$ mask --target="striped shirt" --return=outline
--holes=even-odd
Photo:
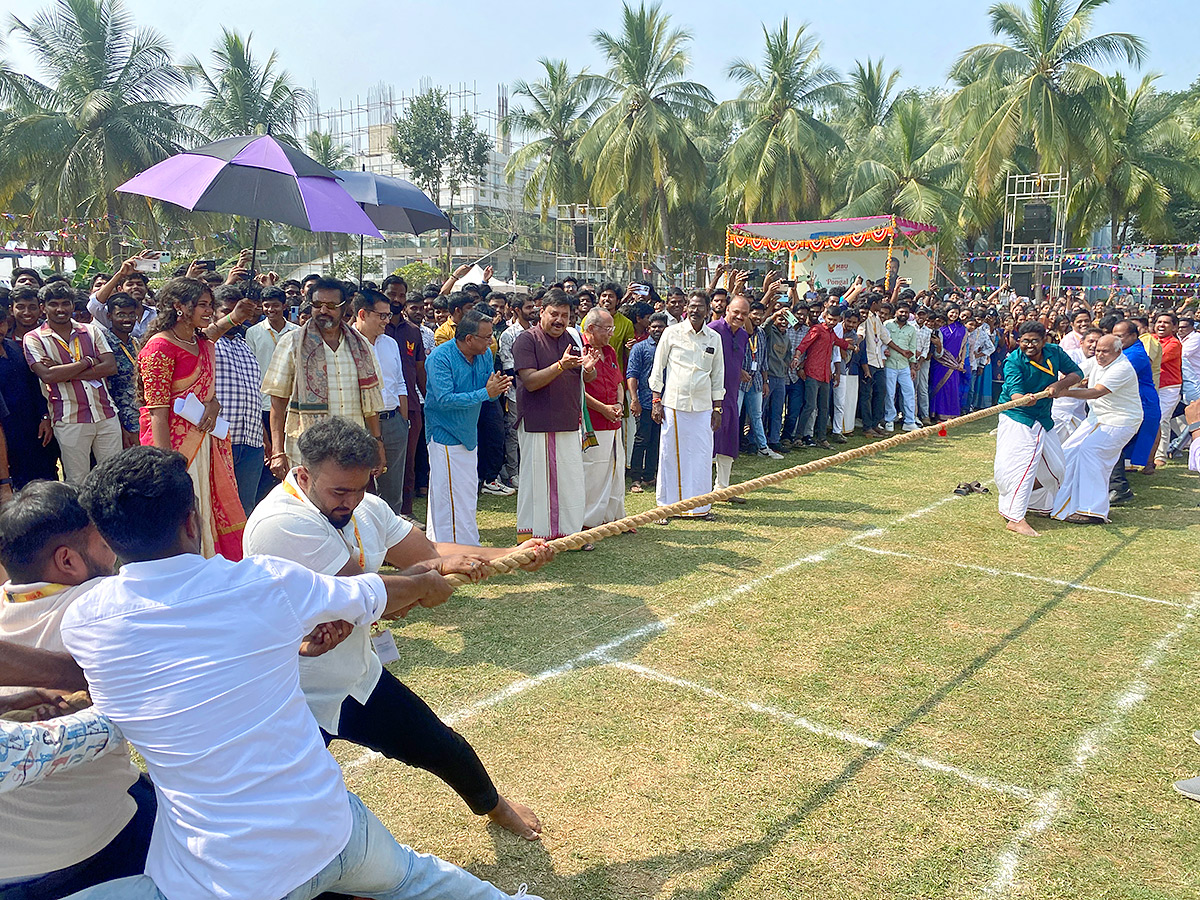
[[[260,386],[262,378],[255,353],[243,337],[226,335],[215,341],[215,395],[220,405],[220,415],[230,423],[229,437],[232,443],[254,447],[264,447]]]
[[[53,384],[42,382],[42,392],[47,399],[53,424],[87,424],[98,423],[114,417],[116,413],[104,379],[88,379],[81,377]],[[97,326],[73,321],[70,341],[64,341],[46,322],[24,336],[23,343],[24,355],[31,368],[37,363],[53,366],[72,363],[87,357],[98,358],[113,351]]]

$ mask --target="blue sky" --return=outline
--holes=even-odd
[[[602,65],[589,37],[595,29],[618,30],[621,4],[612,0],[587,3],[539,0],[408,0],[391,4],[377,0],[286,0],[206,0],[202,2],[125,1],[138,22],[158,29],[170,39],[179,57],[193,52],[203,58],[223,25],[254,34],[254,45],[262,54],[277,48],[282,63],[302,87],[317,87],[323,108],[366,95],[367,89],[383,79],[404,92],[413,92],[424,75],[437,84],[474,83],[489,106],[497,83],[538,77],[537,57],[566,58],[574,69]],[[807,21],[823,42],[823,58],[844,72],[857,59],[885,57],[889,67],[900,67],[904,86],[940,86],[952,62],[963,48],[990,40],[985,1],[910,0],[906,3],[856,0],[803,5],[765,0],[753,3],[706,0],[667,0],[663,5],[676,24],[692,30],[693,78],[707,84],[721,100],[736,93],[724,73],[731,59],[741,56],[757,62],[762,42],[761,22],[775,26],[786,13],[794,23]],[[1200,40],[1200,18],[1188,12],[1182,0],[1116,0],[1095,14],[1096,32],[1129,31],[1142,36],[1150,49],[1146,70],[1162,73],[1161,88],[1181,89],[1200,76],[1196,47]],[[26,18],[45,6],[48,0],[6,0],[5,10]],[[16,39],[8,38],[7,56],[27,72],[33,61]]]

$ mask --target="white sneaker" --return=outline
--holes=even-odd
[[[542,898],[527,893],[528,889],[527,884],[523,883],[519,886],[517,894],[513,895],[513,900],[542,900]]]
[[[765,448],[757,452],[759,456],[768,458],[774,460],[780,460],[784,458],[782,454],[780,454],[769,448]]]
[[[515,489],[509,487],[501,483],[498,480],[486,483],[482,487],[482,493],[503,496],[508,496],[516,493]]]
[[[904,425],[902,431],[909,432],[918,430],[920,426],[914,423],[908,423]]]
[[[894,427],[895,429],[894,423],[889,421],[884,426],[885,432],[890,433],[894,432]]]

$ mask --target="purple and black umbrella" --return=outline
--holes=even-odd
[[[337,175],[297,149],[279,141],[269,135],[226,138],[168,158],[121,185],[117,190],[170,202],[193,211],[225,213],[297,226],[310,231],[383,236],[368,216],[340,184]]]

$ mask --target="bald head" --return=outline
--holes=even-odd
[[[725,313],[725,318],[731,327],[735,329],[742,328],[750,310],[749,302],[744,296],[738,295],[729,300]]]

